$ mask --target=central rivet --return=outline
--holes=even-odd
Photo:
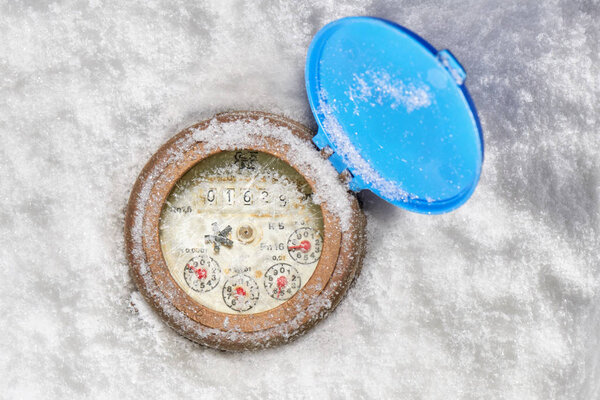
[[[238,240],[244,243],[248,243],[252,242],[255,238],[255,231],[253,227],[249,225],[243,225],[238,228],[237,232],[237,236]]]

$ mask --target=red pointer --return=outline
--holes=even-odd
[[[241,296],[246,296],[246,294],[245,290],[241,287],[237,286],[239,287],[236,287],[236,295]]]
[[[288,249],[291,250],[299,249],[304,253],[308,252],[310,250],[311,246],[310,242],[306,240],[304,240],[299,244],[301,245],[293,246],[288,246]]]
[[[281,290],[281,289],[287,285],[287,278],[284,276],[280,276],[277,280],[278,291],[277,298],[279,297]]]
[[[192,266],[191,264],[186,265],[196,273],[198,279],[202,279],[207,277],[207,273],[206,269],[200,268],[197,269]]]

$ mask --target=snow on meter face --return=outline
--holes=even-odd
[[[162,253],[172,278],[192,299],[206,307],[219,312],[235,312],[251,314],[272,310],[296,294],[312,277],[323,250],[323,216],[320,207],[312,201],[312,189],[306,179],[282,159],[264,152],[248,150],[221,151],[200,161],[180,178],[165,202],[159,221],[159,235]]]
[[[307,55],[306,82],[309,101],[319,127],[316,135],[300,124],[280,116],[259,112],[225,112],[184,130],[161,147],[145,166],[132,191],[126,217],[126,245],[132,275],[141,293],[170,326],[193,341],[223,350],[242,350],[262,348],[288,342],[311,327],[336,307],[361,268],[365,244],[365,219],[353,191],[370,190],[391,203],[415,212],[440,213],[457,208],[469,198],[478,182],[483,156],[483,143],[475,110],[464,86],[465,72],[448,50],[438,52],[414,34],[390,22],[370,17],[340,19],[324,27],[314,38]]]

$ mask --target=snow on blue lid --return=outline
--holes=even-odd
[[[463,83],[467,74],[448,50],[437,51],[420,37],[399,25],[380,19],[368,17],[350,17],[335,21],[322,28],[315,36],[308,51],[305,75],[308,98],[320,130],[313,140],[319,148],[329,147],[334,151],[330,160],[340,173],[347,169],[353,176],[349,187],[355,191],[369,189],[392,204],[413,211],[424,213],[442,213],[458,208],[471,196],[479,179],[483,158],[483,139],[475,108]]]

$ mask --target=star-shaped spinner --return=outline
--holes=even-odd
[[[219,252],[221,244],[227,247],[232,247],[233,241],[227,238],[232,229],[230,225],[226,226],[223,230],[219,230],[217,222],[213,222],[212,226],[214,234],[212,235],[205,235],[205,239],[206,243],[212,243],[214,246],[214,251]]]

